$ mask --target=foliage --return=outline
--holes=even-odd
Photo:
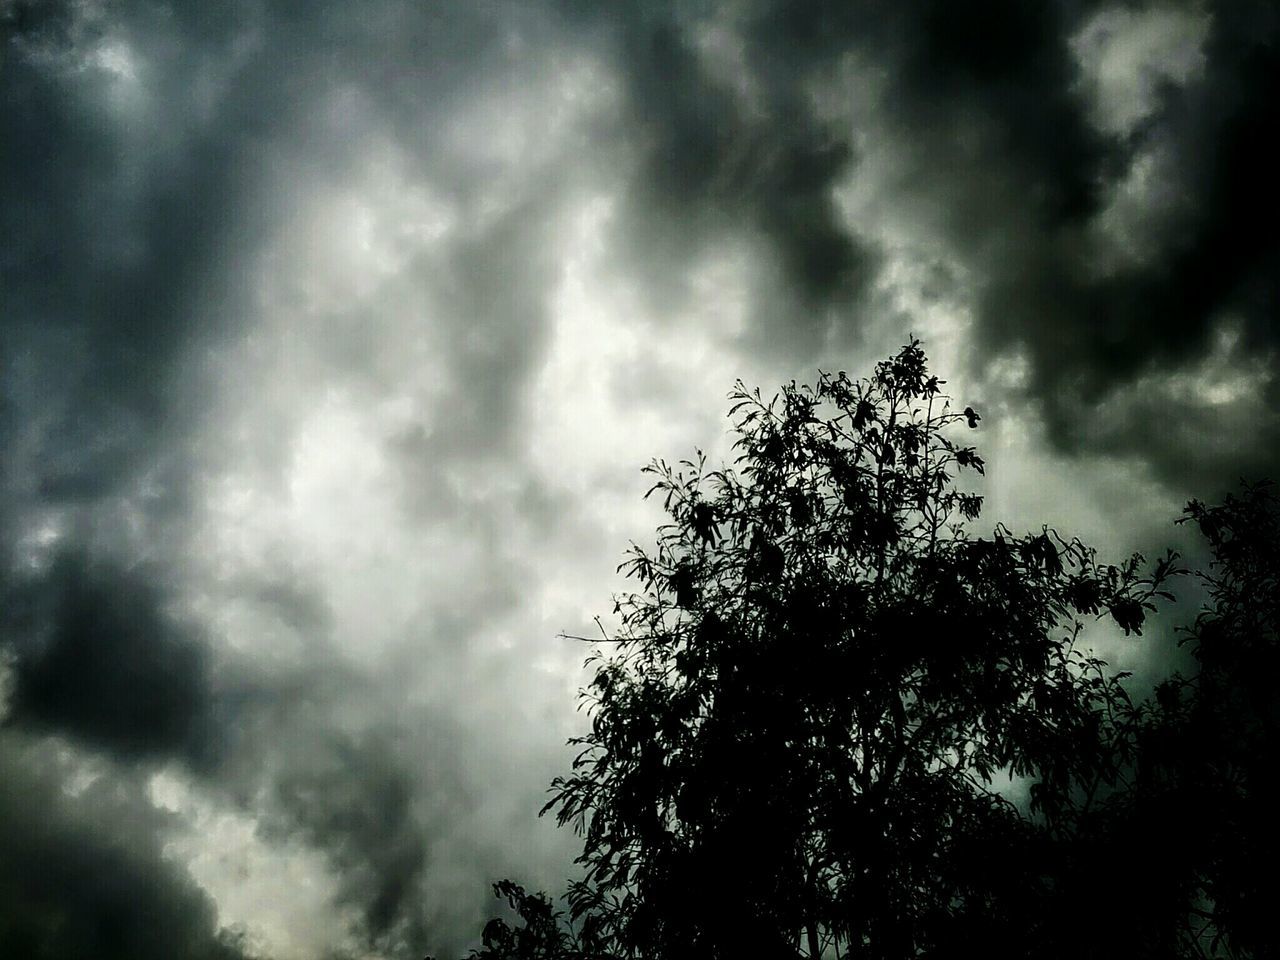
[[[732,395],[737,458],[733,467],[709,471],[703,458],[649,467],[669,517],[650,552],[634,544],[621,568],[638,586],[616,602],[621,624],[611,655],[593,655],[594,677],[584,695],[592,720],[569,775],[556,780],[547,808],[582,834],[585,878],[569,890],[570,917],[590,929],[593,951],[640,957],[818,956],[901,957],[940,952],[961,931],[985,937],[1047,888],[1038,871],[1012,863],[1117,772],[1123,761],[1121,726],[1132,717],[1121,679],[1077,644],[1086,618],[1110,616],[1128,633],[1138,633],[1174,568],[1170,557],[1144,578],[1138,555],[1118,566],[1100,564],[1092,550],[1047,528],[1020,537],[999,526],[989,538],[969,533],[983,501],[958,481],[983,472],[984,460],[952,435],[981,419],[971,408],[955,412],[914,341],[863,381],[823,374],[815,387],[786,386],[769,401],[739,385]],[[1029,806],[1014,803],[1011,781],[1030,784]]]
[[[1129,819],[1145,823],[1151,849],[1163,853],[1166,873],[1176,877],[1180,957],[1261,957],[1275,955],[1274,906],[1280,896],[1274,865],[1280,861],[1280,780],[1273,769],[1280,752],[1280,700],[1274,691],[1280,664],[1280,504],[1270,483],[1248,485],[1216,507],[1192,500],[1182,520],[1197,524],[1213,555],[1209,568],[1199,573],[1208,601],[1186,633],[1198,670],[1190,677],[1175,676],[1161,685],[1150,703],[1143,706],[1137,781],[1122,799]]]
[[[482,934],[482,946],[469,955],[470,960],[543,960],[583,960],[592,955],[589,949],[589,938],[584,938],[563,922],[563,915],[544,894],[526,892],[524,888],[506,879],[493,886],[495,895],[506,900],[509,908],[521,918],[523,926],[513,927],[498,917],[487,923]]]

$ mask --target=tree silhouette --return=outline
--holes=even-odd
[[[1041,867],[1058,825],[1072,823],[1080,799],[1109,788],[1123,759],[1114,748],[1133,716],[1121,681],[1079,643],[1087,619],[1107,616],[1136,634],[1173,568],[1171,557],[1145,577],[1137,554],[1119,566],[1099,564],[1092,549],[1047,529],[1019,536],[1000,526],[987,538],[970,533],[983,499],[959,483],[985,466],[976,451],[953,437],[981,419],[971,408],[955,412],[915,340],[862,381],[824,373],[814,387],[787,385],[771,401],[739,385],[731,396],[737,458],[732,468],[708,469],[703,458],[648,467],[669,516],[650,551],[633,544],[621,568],[638,586],[615,603],[620,624],[583,695],[592,719],[569,775],[554,780],[547,810],[582,834],[584,878],[569,887],[569,913],[585,936],[573,955],[665,958],[941,956],[1018,931],[1031,942],[1050,936],[1034,919],[1054,889]],[[512,948],[481,956],[556,956],[521,950],[499,921],[485,945]],[[1027,803],[1016,802],[1020,784],[1029,784]]]
[[[493,885],[495,895],[507,901],[508,907],[522,919],[524,925],[514,928],[501,919],[492,919],[484,928],[481,947],[470,954],[471,960],[503,960],[516,957],[522,960],[578,960],[593,955],[584,946],[582,935],[565,923],[563,915],[544,894],[528,892],[508,879]]]
[[[1248,485],[1216,507],[1192,500],[1182,521],[1197,524],[1214,557],[1208,569],[1198,573],[1208,595],[1204,608],[1185,633],[1198,667],[1191,677],[1174,676],[1159,686],[1150,702],[1141,706],[1136,769],[1132,784],[1116,801],[1121,821],[1139,826],[1126,836],[1141,843],[1171,888],[1163,911],[1175,913],[1176,955],[1188,957],[1262,957],[1276,955],[1274,908],[1280,897],[1276,869],[1280,859],[1280,781],[1274,767],[1280,752],[1280,698],[1276,694],[1276,679],[1280,674],[1280,504],[1270,483]]]

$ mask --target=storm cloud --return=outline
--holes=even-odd
[[[0,739],[0,813],[6,826],[0,834],[0,945],[7,955],[40,958],[83,956],[118,958],[180,956],[209,960],[238,960],[247,956],[241,934],[217,929],[215,904],[180,867],[163,857],[162,843],[171,823],[151,804],[138,781],[108,773],[75,777],[76,765],[50,742],[18,744],[7,734]]]
[[[1265,143],[1276,122],[1280,13],[1265,1],[1034,4],[705,2],[225,3],[0,0],[0,592],[0,941],[37,957],[414,956],[465,951],[490,908],[489,882],[505,875],[554,889],[571,870],[573,840],[532,817],[581,717],[573,712],[581,648],[556,633],[586,634],[609,604],[620,549],[653,528],[637,469],[651,457],[724,452],[723,398],[736,376],[766,386],[825,367],[858,375],[912,333],[923,335],[938,372],[983,409],[993,521],[1059,524],[1114,552],[1163,546],[1182,502],[1277,468],[1277,166]],[[1158,675],[1167,652],[1115,647],[1121,667]]]

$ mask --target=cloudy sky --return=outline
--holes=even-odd
[[[861,375],[914,332],[956,397],[982,411],[988,523],[1055,524],[1116,556],[1180,541],[1171,523],[1188,497],[1215,498],[1236,479],[1280,473],[1277,156],[1264,142],[1280,120],[1280,15],[1272,2],[878,2],[483,0],[0,1],[0,945],[39,958],[403,958],[464,952],[492,907],[488,883],[505,875],[554,890],[569,873],[574,839],[534,816],[549,778],[566,766],[584,647],[563,639],[609,611],[622,549],[654,528],[639,469],[650,457],[725,451],[725,395],[737,377],[766,387],[827,368]],[[1167,643],[1099,637],[1116,663],[1152,674],[1167,665]]]

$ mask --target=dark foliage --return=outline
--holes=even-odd
[[[526,927],[491,922],[480,957],[934,957],[984,955],[1018,957],[1266,955],[1264,905],[1275,898],[1254,879],[1275,854],[1274,791],[1267,773],[1275,732],[1276,520],[1270,493],[1259,487],[1219,508],[1189,507],[1219,559],[1208,579],[1213,604],[1191,630],[1202,669],[1196,680],[1167,682],[1150,704],[1131,705],[1122,679],[1080,643],[1089,619],[1108,617],[1135,635],[1179,568],[1172,554],[1144,574],[1141,556],[1108,566],[1083,544],[1052,532],[972,534],[982,501],[960,479],[983,471],[983,460],[955,434],[978,425],[974,410],[954,411],[914,341],[863,381],[824,374],[814,388],[789,385],[770,401],[739,386],[733,395],[738,458],[733,468],[709,470],[702,459],[649,467],[669,516],[652,551],[634,545],[622,568],[639,586],[616,602],[621,625],[584,695],[592,720],[569,775],[556,780],[547,810],[582,834],[584,878],[567,892],[568,918],[513,885],[501,890]],[[1191,808],[1215,823],[1185,844]]]
[[[1280,791],[1273,768],[1279,745],[1280,702],[1273,682],[1280,664],[1280,538],[1280,504],[1269,484],[1257,484],[1213,507],[1193,500],[1182,521],[1198,525],[1213,556],[1209,569],[1198,573],[1207,594],[1207,604],[1184,634],[1197,662],[1191,677],[1175,675],[1159,685],[1150,699],[1131,710],[1109,747],[1120,772],[1103,790],[1071,794],[1066,814],[1038,850],[1040,872],[1050,879],[1056,898],[1039,909],[1050,920],[1038,934],[1036,955],[1049,957],[1202,958],[1262,958],[1276,955],[1277,939],[1270,911],[1280,896],[1273,866],[1280,855]]]
[[[1129,818],[1146,821],[1153,848],[1161,850],[1178,885],[1179,950],[1182,956],[1274,957],[1278,941],[1273,910],[1280,897],[1275,865],[1280,859],[1280,782],[1274,770],[1280,751],[1280,698],[1275,695],[1275,680],[1280,670],[1280,503],[1271,484],[1245,485],[1240,494],[1212,507],[1193,500],[1183,520],[1197,524],[1214,556],[1209,569],[1198,573],[1208,593],[1207,604],[1186,633],[1199,669],[1189,679],[1177,675],[1159,687],[1151,703],[1143,707],[1138,771],[1133,788],[1122,797]]]

